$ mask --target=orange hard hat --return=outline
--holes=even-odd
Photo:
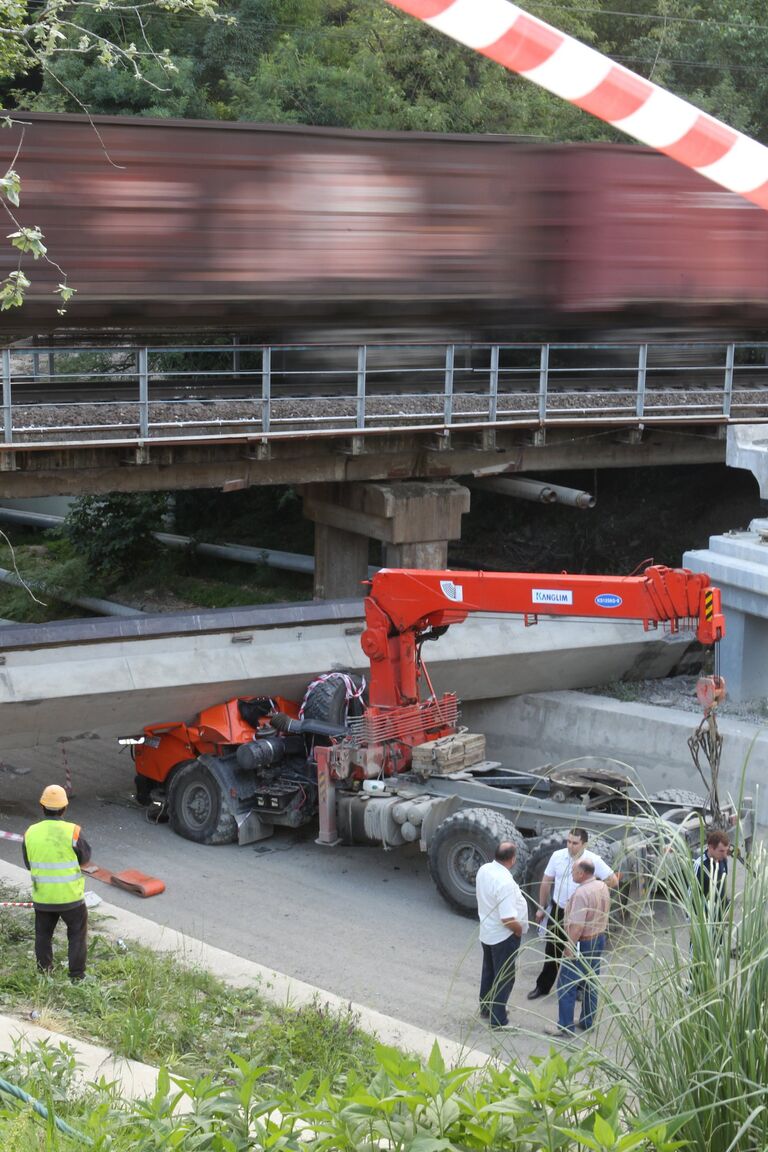
[[[69,802],[65,789],[59,785],[49,785],[43,791],[40,798],[40,804],[45,808],[51,810],[61,810],[67,807]]]

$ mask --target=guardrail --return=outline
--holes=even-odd
[[[768,419],[768,343],[656,343],[587,344],[579,343],[464,344],[264,345],[225,343],[190,346],[16,346],[2,350],[3,443],[67,443],[109,439],[136,442],[245,437],[267,440],[299,435],[364,435],[395,430],[449,431],[460,427],[513,426],[541,429],[564,424],[602,424],[633,427],[657,424],[752,423]]]

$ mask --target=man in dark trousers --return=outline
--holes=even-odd
[[[515,981],[517,954],[521,938],[528,928],[526,899],[511,874],[516,862],[516,846],[505,840],[498,845],[494,860],[481,866],[476,875],[476,892],[480,925],[479,934],[483,955],[480,991],[480,1010],[483,1017],[489,1019],[492,1028],[500,1029],[508,1026],[507,1002]]]
[[[35,952],[38,969],[45,973],[53,973],[52,941],[56,925],[61,917],[67,927],[69,975],[73,981],[82,980],[85,974],[87,954],[87,931],[88,913],[84,898],[85,888],[80,866],[90,861],[91,850],[78,825],[68,822],[64,818],[69,804],[65,789],[58,785],[51,785],[45,788],[40,798],[44,818],[29,827],[24,835],[23,848],[24,862],[32,876],[35,917]]]

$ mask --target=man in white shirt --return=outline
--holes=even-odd
[[[541,924],[548,914],[545,961],[534,988],[527,996],[527,1000],[534,1000],[550,993],[555,984],[565,941],[562,926],[566,905],[578,886],[573,877],[573,865],[582,860],[590,861],[594,866],[594,878],[604,881],[609,888],[615,889],[618,885],[618,878],[611,868],[597,854],[587,851],[588,834],[583,828],[572,828],[567,835],[565,848],[555,851],[550,858],[541,882],[536,920]]]
[[[479,936],[483,953],[483,960],[480,990],[480,1010],[483,1017],[489,1019],[492,1029],[502,1028],[508,1025],[507,1002],[515,981],[516,961],[520,940],[528,925],[526,900],[511,874],[516,861],[516,848],[512,842],[503,842],[498,845],[494,860],[480,867],[476,877],[476,890],[480,923]]]

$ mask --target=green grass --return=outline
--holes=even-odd
[[[73,986],[66,973],[66,940],[60,928],[55,940],[56,973],[52,978],[37,974],[33,954],[33,912],[7,909],[0,920],[0,1013],[28,1017],[34,1011],[38,1022],[76,1037],[94,1040],[120,1055],[153,1064],[163,1064],[188,1077],[224,1064],[228,1051],[271,1068],[270,1083],[284,1085],[311,1066],[318,1080],[345,1078],[352,1070],[369,1071],[373,1068],[374,1041],[359,1029],[356,1016],[351,1011],[333,1012],[319,1001],[300,1008],[274,1006],[256,989],[232,989],[201,969],[180,965],[177,959],[128,942],[122,949],[107,936],[91,930],[87,980]],[[19,898],[7,893],[2,899]]]

